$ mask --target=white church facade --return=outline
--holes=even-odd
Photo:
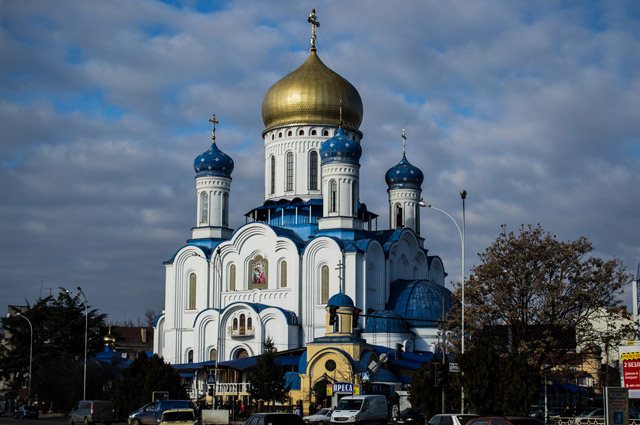
[[[432,352],[437,338],[443,295],[448,311],[452,301],[450,291],[445,288],[445,268],[440,258],[429,254],[420,235],[420,204],[423,173],[404,156],[386,172],[389,202],[389,229],[377,230],[377,215],[369,210],[360,198],[360,165],[364,136],[360,128],[363,115],[362,101],[356,88],[322,63],[315,48],[315,31],[309,56],[301,66],[274,84],[265,95],[262,107],[265,172],[264,198],[259,205],[245,214],[247,223],[234,230],[229,227],[229,216],[233,198],[232,182],[233,160],[220,149],[216,140],[214,114],[212,144],[194,160],[196,209],[191,238],[165,264],[165,307],[155,326],[154,352],[174,365],[213,361],[222,362],[261,354],[264,341],[270,337],[278,351],[305,347],[326,333],[327,302],[334,294],[345,293],[362,313],[355,332],[371,346],[395,349],[400,343],[405,352]]]

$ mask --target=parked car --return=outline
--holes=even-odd
[[[391,421],[395,424],[418,424],[422,425],[425,424],[425,417],[422,409],[416,408],[408,408],[399,412],[396,416],[392,416]]]
[[[312,424],[323,425],[330,423],[332,413],[334,409],[327,408],[323,408],[319,410],[314,414],[303,417],[303,421],[308,424]]]
[[[160,425],[197,425],[199,422],[196,417],[193,409],[173,409],[164,411],[161,416]]]
[[[478,415],[472,414],[451,413],[447,414],[439,414],[435,415],[429,420],[428,425],[466,425],[468,421],[474,418],[478,417]]]
[[[96,423],[102,423],[109,425],[114,421],[114,414],[113,403],[108,400],[82,400],[77,403],[69,414],[69,421],[70,425],[83,423],[86,425],[90,425]]]
[[[507,417],[494,416],[492,417],[477,417],[472,419],[467,422],[467,425],[545,425],[545,422],[535,418],[529,417],[505,416]]]
[[[157,425],[161,419],[163,412],[174,409],[194,409],[194,406],[192,402],[188,400],[160,400],[152,402],[146,404],[129,415],[128,420],[129,425]]]
[[[300,416],[294,414],[288,413],[257,413],[250,416],[244,424],[245,425],[304,425],[305,423]]]
[[[21,405],[14,413],[14,418],[17,419],[26,419],[24,418],[33,419],[37,419],[39,415],[38,416],[38,411],[36,407],[35,406],[25,405]]]
[[[593,407],[595,408],[589,408],[585,410],[580,414],[575,417],[579,418],[602,418],[604,417],[605,409],[603,408],[599,408]]]

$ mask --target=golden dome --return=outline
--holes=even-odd
[[[263,121],[266,129],[293,124],[323,124],[338,125],[340,121],[340,102],[342,101],[343,126],[358,129],[361,123],[363,115],[362,101],[358,92],[352,84],[326,66],[319,58],[313,48],[310,55],[301,66],[274,84],[267,92],[263,100],[262,111]]]

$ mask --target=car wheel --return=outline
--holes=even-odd
[[[141,421],[138,419],[133,419],[131,423],[131,425],[141,425]]]
[[[325,422],[324,421],[320,421],[319,420],[318,425],[325,425]]]
[[[69,419],[69,423],[70,425],[74,425],[73,417],[70,417]]]
[[[87,420],[89,419],[85,417],[84,420],[84,425],[92,425],[92,423]]]

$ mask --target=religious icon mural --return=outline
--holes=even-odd
[[[259,255],[252,259],[249,263],[249,280],[248,289],[266,289],[268,286],[268,261]]]

